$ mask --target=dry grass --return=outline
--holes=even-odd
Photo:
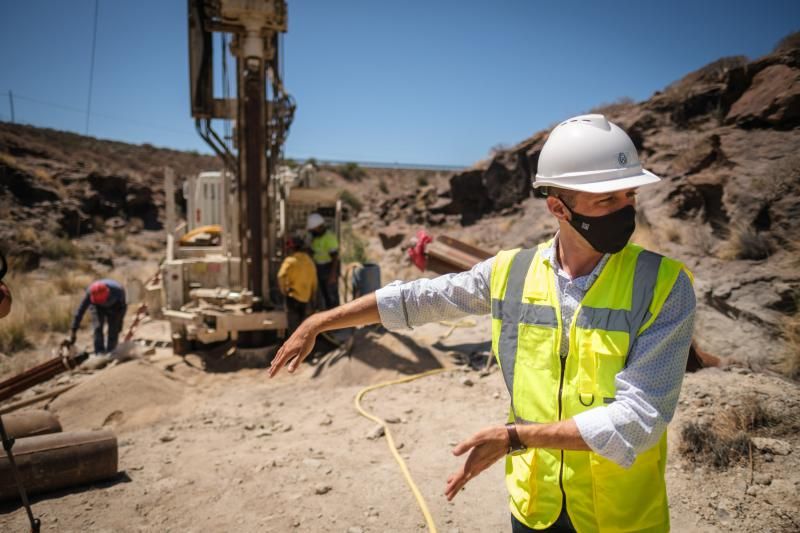
[[[48,332],[66,333],[69,328],[72,314],[82,295],[82,291],[74,291],[70,294],[60,294],[56,283],[38,280],[27,274],[10,274],[5,281],[12,291],[13,301],[11,313],[0,322],[0,352],[12,354],[35,345],[35,340]]]
[[[59,294],[66,294],[70,295],[78,293],[84,290],[93,280],[95,276],[85,273],[70,271],[61,271],[53,278],[52,282],[58,293]]]
[[[695,251],[701,255],[713,255],[715,249],[716,243],[713,233],[709,225],[701,224],[703,225],[687,223],[683,227],[681,242],[691,250]]]
[[[753,260],[760,260],[765,259],[771,255],[774,251],[774,245],[770,239],[765,235],[748,226],[740,225],[734,225],[729,236],[728,240],[721,245],[717,254],[719,258],[726,260],[740,259]]]
[[[50,259],[59,260],[66,258],[76,258],[79,254],[79,249],[75,243],[69,239],[56,237],[47,237],[41,241],[41,252],[43,256]]]
[[[781,369],[785,375],[796,380],[800,380],[800,312],[796,312],[793,316],[787,317],[783,320],[782,327],[783,333],[787,347],[786,358]]]
[[[707,464],[718,469],[725,469],[738,463],[748,457],[751,451],[751,437],[762,433],[765,429],[775,427],[782,423],[782,418],[765,407],[757,397],[743,398],[742,405],[720,409],[711,423],[691,422],[684,425],[681,431],[680,451],[693,462]]]
[[[341,246],[341,259],[343,263],[351,263],[355,262],[362,263],[367,262],[366,249],[366,243],[355,232],[349,222],[342,225],[341,238],[342,239]]]
[[[11,167],[16,168],[18,164],[16,158],[10,154],[4,152],[0,152],[0,164]]]

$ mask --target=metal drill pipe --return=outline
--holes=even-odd
[[[114,478],[118,472],[118,449],[116,436],[110,430],[99,430],[49,434],[18,439],[15,446],[15,458],[19,471],[19,476],[30,494],[45,492]],[[0,500],[12,498],[16,492],[8,472],[10,465],[0,457]]]
[[[66,370],[74,369],[89,356],[85,351],[75,356],[59,356],[0,383],[0,401],[7,399],[35,385],[48,380]]]

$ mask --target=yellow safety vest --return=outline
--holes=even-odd
[[[317,237],[313,237],[311,244],[313,259],[316,264],[323,264],[330,263],[332,260],[331,253],[338,252],[339,244],[335,234],[329,230],[322,235]]]
[[[624,367],[633,340],[651,325],[659,313],[681,270],[692,276],[681,263],[630,244],[610,258],[576,310],[571,324],[563,324],[553,268],[540,252],[553,244],[551,240],[535,249],[503,251],[495,257],[491,277],[492,317],[492,346],[511,396],[511,419],[521,423],[547,423],[568,419],[586,410],[603,407],[615,400],[615,377]],[[666,460],[666,433],[657,445],[638,456],[631,468],[626,469],[594,452],[539,448],[506,458],[506,482],[510,497],[510,510],[515,517],[530,528],[543,529],[553,524],[560,514],[563,500],[570,518],[578,532],[603,531],[669,531],[669,514],[664,475]],[[569,328],[569,349],[567,358],[560,358],[559,348],[564,326]]]

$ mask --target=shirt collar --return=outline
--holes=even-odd
[[[611,254],[606,253],[594,268],[589,274],[572,279],[562,268],[558,260],[557,249],[559,235],[558,231],[552,240],[551,245],[543,249],[541,253],[543,258],[553,269],[557,276],[564,278],[567,281],[571,281],[583,290],[588,290],[600,274],[608,261]]]

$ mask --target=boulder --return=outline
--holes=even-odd
[[[648,109],[667,114],[675,125],[684,128],[696,119],[712,115],[718,118],[724,118],[730,107],[744,92],[748,87],[752,74],[748,67],[747,58],[743,56],[721,58],[695,71],[669,86],[663,93],[656,94],[644,105]]]
[[[4,163],[0,159],[0,195],[5,190],[12,194],[20,204],[28,206],[45,202],[54,202],[60,200],[58,192],[50,185],[42,182],[38,177],[28,173],[21,169]]]
[[[482,180],[494,210],[507,208],[529,197],[531,193],[531,173],[528,165],[529,161],[524,152],[518,151],[500,153],[494,158],[483,175]]]
[[[473,223],[486,213],[490,211],[492,207],[486,188],[483,182],[483,171],[472,169],[455,175],[450,178],[451,193],[455,210],[461,214],[461,223],[464,225],[469,225]]]
[[[394,248],[399,245],[405,240],[406,236],[406,232],[400,231],[385,230],[378,233],[379,238],[381,242],[383,248],[386,250]]]
[[[724,161],[725,157],[720,147],[720,138],[718,134],[713,134],[702,139],[691,147],[679,154],[671,163],[668,172],[669,175],[676,176],[682,176],[695,174],[704,170],[716,162]]]
[[[800,70],[781,64],[777,64],[766,67],[754,77],[748,89],[732,106],[726,117],[726,122],[745,128],[757,128],[768,127],[787,130],[791,129],[800,124]]]

